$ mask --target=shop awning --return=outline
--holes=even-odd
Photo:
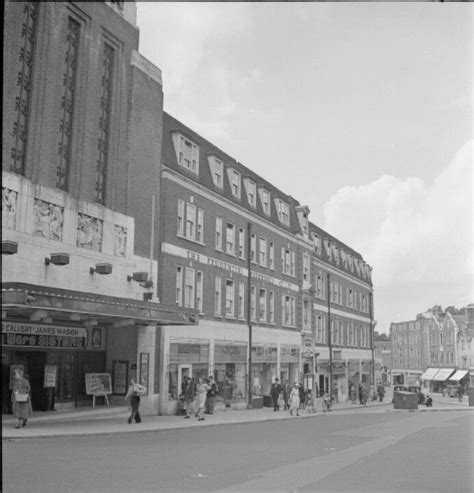
[[[439,368],[429,368],[421,375],[420,379],[423,380],[431,380],[439,370]]]
[[[96,320],[100,324],[105,326],[162,325],[197,325],[199,320],[198,311],[181,307],[171,306],[156,302],[116,297],[94,293],[82,292],[23,283],[2,283],[2,315],[6,318],[23,318],[31,321],[35,315],[41,318],[47,317],[53,319],[55,323],[61,323],[72,320],[85,322],[89,320]]]
[[[443,381],[447,380],[450,375],[455,371],[454,368],[442,368],[438,370],[438,372],[431,379],[431,380],[438,381]]]
[[[465,377],[468,373],[468,370],[458,370],[448,379],[454,381],[458,381]]]

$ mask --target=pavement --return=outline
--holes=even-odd
[[[383,402],[373,401],[364,406],[346,401],[334,404],[331,412],[322,412],[322,399],[317,399],[315,413],[300,409],[300,417],[291,416],[288,411],[273,412],[273,408],[249,409],[242,409],[226,408],[222,405],[217,405],[214,415],[205,415],[205,421],[199,421],[193,417],[186,419],[182,416],[142,416],[142,423],[127,424],[129,411],[127,406],[120,406],[80,408],[66,411],[41,412],[35,413],[28,420],[27,427],[19,429],[14,428],[17,421],[13,415],[2,415],[2,440],[8,440],[34,438],[54,438],[70,436],[103,435],[118,433],[132,433],[166,431],[194,427],[249,423],[278,420],[299,419],[304,419],[329,416],[333,413],[337,413],[406,412],[410,411],[392,409],[392,389],[388,388]],[[416,412],[430,412],[456,410],[474,411],[474,407],[469,407],[466,395],[461,404],[457,398],[444,397],[439,394],[429,394],[433,399],[433,407],[429,408],[421,405]]]

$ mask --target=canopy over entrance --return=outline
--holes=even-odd
[[[49,318],[50,323],[81,322],[85,325],[90,324],[105,326],[162,325],[198,325],[198,311],[149,301],[144,301],[110,296],[21,283],[3,283],[2,288],[2,319],[11,318],[40,321]]]

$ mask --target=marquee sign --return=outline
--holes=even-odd
[[[65,349],[85,349],[87,345],[87,329],[83,327],[74,327],[58,326],[30,323],[6,322],[2,322],[2,344],[5,346],[30,347],[52,348]]]

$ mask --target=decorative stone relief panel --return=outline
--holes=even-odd
[[[127,233],[127,228],[115,224],[114,229],[114,255],[118,256],[125,257],[126,253]]]
[[[101,251],[102,246],[103,228],[103,221],[81,213],[78,213],[77,234],[77,238],[76,242],[78,246],[98,251]]]
[[[39,199],[34,199],[34,205],[33,209],[34,217],[34,234],[48,239],[52,239],[58,241],[62,241],[63,229],[64,211],[62,207]]]
[[[16,191],[11,190],[7,188],[2,188],[2,222],[3,226],[14,229],[16,224],[17,193]]]

